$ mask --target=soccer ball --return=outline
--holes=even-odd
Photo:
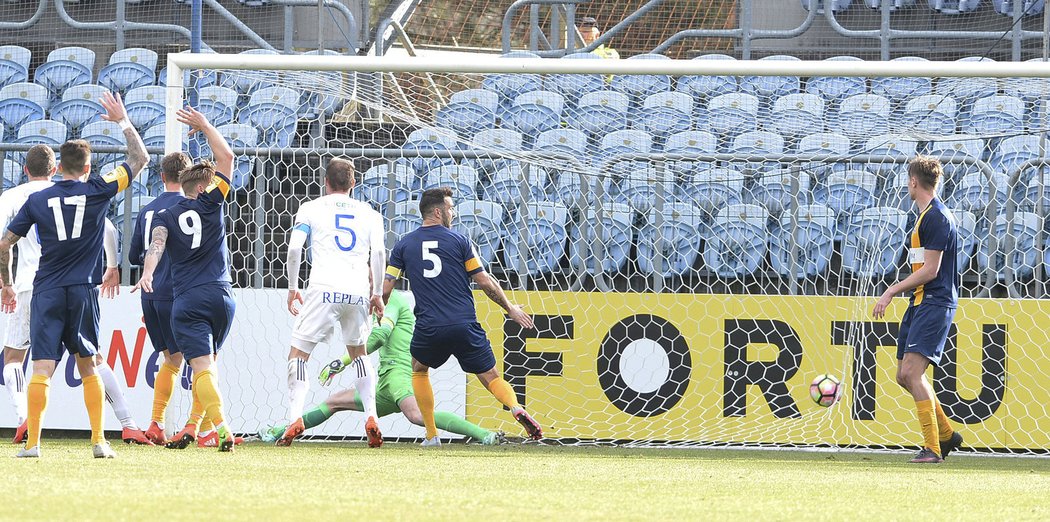
[[[823,407],[828,407],[834,404],[840,397],[841,393],[839,380],[831,375],[823,374],[816,377],[812,382],[810,389],[810,395],[814,402]]]

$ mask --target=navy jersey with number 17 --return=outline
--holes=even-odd
[[[395,278],[403,276],[410,280],[416,300],[415,311],[418,327],[430,327],[473,323],[477,320],[474,300],[470,285],[470,277],[484,270],[467,237],[444,226],[435,225],[421,227],[405,236],[393,247],[388,264],[387,274]]]
[[[216,172],[211,184],[195,199],[187,198],[179,201],[167,209],[157,212],[153,219],[153,228],[164,225],[168,232],[164,256],[169,257],[174,298],[194,287],[212,283],[230,284],[229,253],[226,241],[225,216],[225,200],[230,188],[229,180],[225,174]]]

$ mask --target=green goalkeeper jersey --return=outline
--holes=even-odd
[[[369,354],[379,349],[380,355],[380,363],[378,371],[379,379],[384,380],[391,377],[403,378],[410,381],[412,369],[411,364],[410,344],[414,332],[415,320],[414,314],[405,295],[399,291],[393,291],[385,307],[383,318],[378,324],[374,324],[372,331],[367,341],[367,350]]]

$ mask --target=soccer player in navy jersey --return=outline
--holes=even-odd
[[[434,416],[435,401],[428,370],[442,365],[453,355],[464,371],[475,374],[483,385],[505,406],[533,440],[542,438],[542,428],[520,405],[511,386],[501,378],[495,367],[495,358],[485,333],[478,322],[470,282],[474,281],[492,301],[501,306],[512,320],[526,328],[534,328],[533,319],[518,306],[510,303],[498,283],[482,266],[468,238],[450,228],[455,212],[450,187],[440,187],[426,190],[420,199],[419,207],[423,222],[419,228],[403,237],[392,250],[384,283],[384,300],[388,300],[396,281],[403,276],[410,280],[416,300],[415,311],[417,322],[410,346],[412,358],[412,386],[427,431],[423,446],[440,446]]]
[[[156,213],[153,218],[150,247],[144,258],[144,270],[137,287],[148,293],[156,291],[153,284],[160,260],[166,255],[169,259],[173,296],[171,324],[174,341],[194,372],[192,390],[216,428],[219,451],[234,451],[234,434],[226,424],[217,376],[213,369],[214,359],[229,333],[235,311],[229,267],[230,258],[226,240],[225,216],[234,156],[229,144],[203,114],[187,106],[176,113],[179,121],[190,126],[190,133],[199,132],[204,134],[212,151],[215,162],[203,161],[182,171],[179,178],[185,198]],[[195,436],[184,432],[167,446],[182,449],[195,440]]]
[[[103,434],[103,385],[96,372],[94,357],[98,350],[99,321],[98,286],[102,281],[104,221],[111,199],[116,193],[127,188],[132,180],[148,162],[148,155],[140,137],[129,121],[120,97],[106,92],[100,102],[106,111],[101,118],[120,124],[129,148],[126,161],[110,173],[81,181],[90,171],[90,145],[82,140],[68,141],[61,146],[60,170],[64,178],[52,186],[31,195],[0,238],[0,301],[4,307],[14,306],[16,299],[9,268],[11,246],[29,233],[34,224],[41,244],[41,256],[33,287],[30,333],[34,373],[27,390],[28,413],[26,442],[18,457],[38,457],[43,413],[47,404],[50,378],[63,354],[63,348],[73,354],[83,382],[83,391],[92,433],[93,455],[97,458],[111,458],[115,456]]]
[[[914,291],[900,326],[898,342],[896,381],[914,397],[924,440],[923,449],[909,462],[916,463],[938,463],[963,442],[962,436],[953,429],[925,374],[929,364],[939,365],[957,305],[960,274],[956,265],[958,236],[954,215],[936,196],[938,184],[942,181],[943,172],[940,162],[934,158],[918,156],[908,164],[908,185],[910,197],[916,202],[919,215],[907,245],[913,274],[888,288],[875,305],[873,315],[876,319],[884,317],[886,309],[896,295],[910,290]]]

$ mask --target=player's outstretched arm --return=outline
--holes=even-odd
[[[383,318],[386,300],[385,287],[386,250],[384,246],[383,236],[384,232],[382,222],[377,219],[370,230],[370,243],[371,247],[370,256],[370,280],[372,287],[370,301],[370,313],[379,319]]]
[[[153,292],[152,282],[156,268],[165,250],[168,231],[166,227],[162,225],[158,225],[153,228],[151,245],[145,256],[143,273],[139,281],[132,290],[133,292],[141,288],[144,292],[151,293]]]
[[[943,251],[931,250],[925,250],[924,265],[901,281],[889,287],[879,299],[873,309],[872,316],[877,319],[881,319],[894,296],[913,289],[929,282],[936,278],[939,272]]]
[[[15,298],[16,296],[12,286],[13,280],[11,276],[12,268],[12,263],[11,248],[21,237],[7,229],[0,239],[0,284],[4,285],[0,294],[0,309],[5,313],[13,313],[16,302]]]
[[[213,157],[217,170],[227,176],[232,176],[234,155],[228,143],[215,127],[209,122],[205,115],[191,107],[187,106],[177,111],[176,116],[179,122],[191,126],[190,134],[197,132],[203,133],[212,151]]]
[[[117,123],[121,126],[128,148],[128,152],[125,160],[131,170],[129,182],[136,177],[141,170],[148,164],[149,157],[144,144],[135,127],[131,124],[119,93],[115,94],[106,91],[100,101],[107,113],[101,116],[104,120]]]
[[[534,328],[534,324],[530,315],[523,311],[521,307],[511,304],[500,286],[493,276],[483,270],[476,273],[472,277],[473,281],[481,288],[488,298],[503,308],[511,319],[520,325],[526,328]]]
[[[287,307],[292,316],[298,316],[299,310],[294,303],[304,304],[304,300],[299,288],[299,278],[302,254],[308,235],[305,231],[299,228],[294,228],[291,233],[286,263],[286,275],[288,282],[288,290]]]
[[[113,223],[108,218],[103,220],[105,225],[104,236],[104,248],[106,268],[100,287],[101,296],[112,299],[119,295],[119,274],[117,256],[117,230]]]

